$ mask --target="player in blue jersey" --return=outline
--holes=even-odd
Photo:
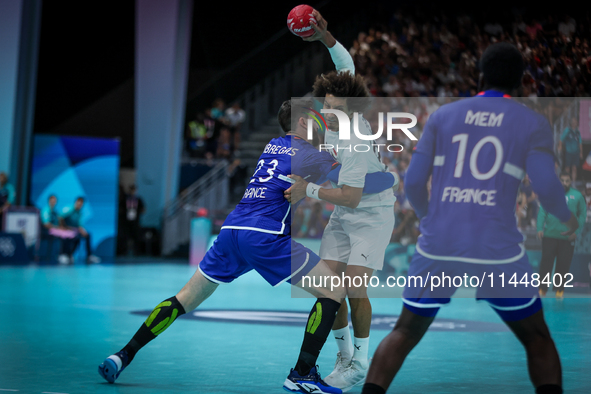
[[[518,281],[532,277],[532,270],[522,245],[523,239],[516,226],[515,201],[521,180],[526,172],[544,208],[566,223],[571,234],[579,225],[568,209],[560,183],[554,171],[552,131],[546,119],[510,98],[510,94],[520,87],[524,66],[520,52],[509,43],[498,43],[487,48],[480,61],[485,91],[474,97],[443,106],[429,118],[408,169],[405,181],[407,195],[421,221],[421,233],[408,274],[425,280],[426,286],[406,286],[403,295],[403,309],[392,332],[381,342],[374,356],[363,390],[364,394],[385,393],[407,355],[422,338],[442,305],[448,304],[456,288],[452,285],[433,288],[427,278],[439,275],[455,276],[493,274],[496,284],[486,280],[476,294],[477,299],[487,301],[517,337],[526,349],[530,378],[538,394],[562,393],[561,369],[559,357],[545,321],[536,286],[525,282],[508,286],[507,281],[515,274]],[[430,176],[432,184],[430,199],[426,188]],[[505,274],[505,288],[501,287],[499,276]]]
[[[290,392],[315,393],[341,393],[340,389],[331,387],[324,383],[317,371],[316,360],[334,322],[336,314],[345,295],[344,287],[335,288],[304,286],[302,276],[327,278],[335,274],[314,252],[293,240],[290,235],[292,204],[284,198],[284,191],[294,182],[287,176],[293,173],[317,182],[323,182],[327,179],[338,179],[339,166],[328,153],[320,152],[304,139],[306,135],[306,109],[301,106],[293,108],[288,100],[282,106],[278,115],[279,124],[288,135],[271,140],[260,157],[259,162],[241,201],[227,218],[213,246],[209,249],[194,275],[177,295],[161,302],[156,307],[128,344],[120,351],[106,359],[99,367],[99,374],[112,384],[133,359],[140,349],[167,329],[177,317],[196,308],[216,290],[219,284],[229,283],[240,276],[254,269],[269,283],[274,286],[287,282],[306,290],[318,298],[310,314],[297,364],[284,383],[284,388]],[[365,193],[380,192],[394,185],[394,175],[387,173],[367,174]],[[350,200],[347,191],[335,191],[333,202]]]

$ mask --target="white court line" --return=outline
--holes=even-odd
[[[5,391],[16,392],[20,390],[12,389],[0,389],[0,391]]]

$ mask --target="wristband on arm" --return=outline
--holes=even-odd
[[[319,200],[321,200],[318,194],[321,187],[321,186],[318,185],[313,183],[308,183],[306,190],[306,195],[309,197]]]

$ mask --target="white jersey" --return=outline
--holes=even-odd
[[[344,185],[357,188],[364,188],[365,176],[368,173],[383,172],[388,172],[386,165],[381,162],[378,147],[373,145],[374,141],[367,141],[359,139],[353,131],[353,126],[351,123],[351,140],[339,140],[339,133],[327,129],[325,135],[325,144],[334,147],[327,151],[342,165],[339,176],[338,185],[333,183],[333,187],[341,187]],[[396,199],[391,188],[376,194],[364,194],[357,208],[375,207],[382,206],[393,206]],[[372,135],[371,127],[368,122],[363,116],[359,116],[359,130],[362,135]]]
[[[390,188],[377,194],[364,194],[356,209],[336,206],[325,229],[321,243],[320,255],[323,260],[337,261],[351,265],[362,266],[376,270],[381,270],[384,263],[384,254],[394,227],[394,206],[395,200],[393,190]],[[325,144],[334,146],[327,151],[342,165],[337,184],[332,187],[341,187],[345,185],[352,187],[363,188],[366,173],[388,172],[387,167],[381,162],[379,152],[373,145],[373,141],[360,140],[356,135],[351,124],[351,140],[339,140],[339,133],[329,130],[325,132]],[[355,72],[354,62],[350,54],[338,41],[329,51],[338,72]],[[367,120],[359,116],[360,134],[373,135],[371,128]]]

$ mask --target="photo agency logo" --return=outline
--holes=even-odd
[[[401,152],[405,147],[398,143],[393,143],[393,130],[401,130],[407,138],[413,141],[418,141],[417,137],[409,130],[416,126],[417,122],[416,116],[407,112],[377,112],[378,128],[374,133],[368,121],[360,112],[354,112],[350,115],[339,109],[320,109],[320,112],[308,107],[304,107],[308,116],[307,123],[307,139],[311,142],[314,138],[314,129],[323,130],[330,133],[337,133],[339,139],[330,143],[329,138],[325,138],[324,143],[319,144],[319,151],[332,151],[336,153],[341,150],[346,150],[352,152],[366,152],[370,150],[379,152],[384,149],[393,153]],[[333,115],[331,122],[328,122],[323,114]],[[339,128],[329,128],[328,123],[335,124],[335,120]],[[386,143],[376,143],[385,134]],[[410,122],[401,123],[406,119],[410,119]],[[352,137],[351,128],[353,132]]]

